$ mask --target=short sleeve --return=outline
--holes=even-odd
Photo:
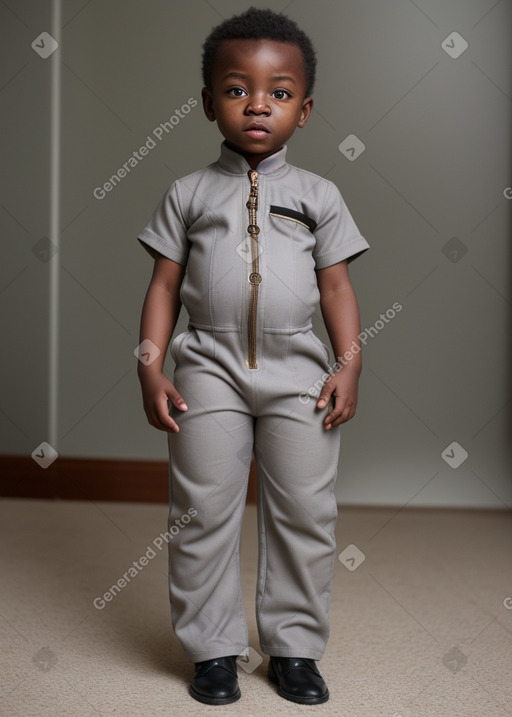
[[[141,244],[154,259],[156,255],[155,251],[180,264],[186,265],[188,256],[189,246],[187,235],[187,229],[182,210],[178,182],[175,181],[161,199],[149,221],[137,238]]]
[[[333,182],[329,181],[322,214],[314,231],[316,245],[313,254],[316,269],[322,269],[344,260],[350,262],[370,248],[368,242],[361,234],[339,190]]]

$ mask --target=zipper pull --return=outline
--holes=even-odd
[[[249,170],[248,175],[251,182],[251,188],[249,198],[245,205],[251,210],[252,209],[256,210],[257,208],[258,185],[258,181],[259,173],[255,170]]]

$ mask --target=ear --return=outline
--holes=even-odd
[[[203,109],[206,116],[212,123],[216,118],[215,113],[212,92],[205,87],[203,87],[201,93],[202,97]]]
[[[300,128],[304,127],[311,114],[314,102],[313,97],[308,97],[304,99],[299,120],[297,126]]]

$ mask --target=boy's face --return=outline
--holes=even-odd
[[[280,149],[292,135],[297,127],[303,127],[311,114],[313,98],[305,98],[306,80],[303,58],[300,48],[294,44],[265,39],[253,40],[238,39],[222,41],[213,70],[212,91],[204,87],[202,92],[204,112],[210,121],[216,121],[221,133],[230,147],[244,156],[253,170],[262,159]],[[253,124],[261,125],[264,129],[250,129]]]

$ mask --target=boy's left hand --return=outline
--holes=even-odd
[[[332,394],[335,402],[332,410],[326,417],[324,421],[324,427],[328,430],[345,422],[354,417],[357,405],[358,387],[358,383],[359,375],[344,367],[342,370],[332,375],[325,381],[316,405],[320,409],[324,408],[328,404]]]

